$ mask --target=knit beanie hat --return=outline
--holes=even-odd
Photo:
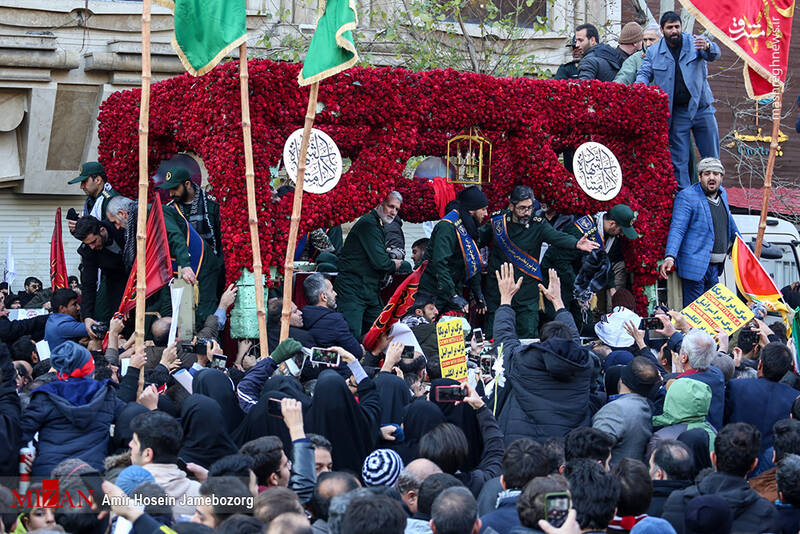
[[[288,359],[296,353],[302,350],[302,343],[291,338],[287,338],[278,345],[270,355],[274,362],[279,364]]]
[[[632,21],[625,24],[622,29],[618,41],[619,44],[634,44],[643,40],[643,31],[641,27],[638,23]]]
[[[401,471],[404,467],[403,461],[396,451],[389,449],[378,449],[369,454],[365,460],[362,467],[362,478],[366,486],[393,486],[398,478]]]
[[[94,361],[89,351],[79,344],[73,341],[66,341],[52,350],[50,358],[51,365],[56,371],[59,380],[65,380],[72,377],[85,377],[93,373],[95,368]]]
[[[488,197],[476,186],[472,186],[465,189],[459,194],[458,199],[463,209],[470,211],[477,210],[488,207]]]
[[[686,534],[727,534],[731,532],[733,520],[733,513],[727,501],[720,496],[708,494],[694,497],[687,503],[685,513]]]
[[[138,465],[132,465],[122,470],[118,475],[115,484],[123,490],[128,496],[141,484],[147,482],[155,482],[155,479],[149,471]]]
[[[630,534],[677,534],[673,526],[666,520],[656,517],[648,516],[637,522],[635,526],[631,529]]]

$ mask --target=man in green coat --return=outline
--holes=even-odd
[[[390,194],[383,203],[360,218],[350,230],[344,243],[338,263],[338,273],[334,285],[334,289],[338,296],[338,311],[343,314],[354,337],[359,340],[368,331],[384,307],[380,295],[380,281],[387,274],[394,273],[401,261],[391,259],[387,251],[384,227],[396,218],[401,205],[398,195]]]
[[[429,262],[420,280],[418,292],[434,296],[437,309],[443,313],[451,311],[467,313],[470,304],[463,296],[464,284],[469,283],[479,313],[485,312],[486,306],[481,287],[481,276],[482,262],[477,242],[479,235],[478,227],[488,214],[488,198],[476,185],[463,190],[458,196],[458,202],[451,203],[454,207],[433,229],[423,260]]]
[[[522,286],[512,299],[512,307],[516,313],[516,328],[518,337],[531,339],[538,337],[539,285],[543,279],[538,261],[542,244],[546,242],[556,247],[579,250],[589,252],[600,246],[585,236],[577,237],[558,231],[540,217],[532,217],[533,207],[533,191],[529,186],[515,186],[512,191],[508,210],[492,218],[490,223],[480,228],[481,244],[491,243],[488,265],[488,278],[486,283],[487,315],[484,324],[484,331],[488,337],[492,337],[494,314],[500,304],[500,296],[495,271],[499,271],[502,264],[510,262],[514,267],[514,279],[523,278]]]
[[[631,240],[640,237],[632,226],[636,216],[634,211],[625,204],[614,205],[608,212],[600,212],[593,216],[582,216],[563,231],[576,238],[586,237],[600,245],[605,253],[612,258],[610,262],[624,260],[622,246],[621,235]],[[576,278],[580,270],[584,258],[588,253],[582,250],[554,245],[549,247],[541,265],[544,281],[549,284],[547,274],[550,269],[555,269],[561,281],[562,299],[566,308],[572,313],[580,331],[584,323],[589,324],[590,320],[584,321],[580,304],[575,300],[573,291]],[[548,302],[545,308],[546,317],[553,318],[556,312]],[[609,283],[613,283],[613,273],[609,267]]]
[[[163,183],[157,186],[168,191],[172,199],[164,208],[164,217],[170,251],[175,267],[180,269],[181,278],[187,282],[198,286],[198,300],[196,310],[196,324],[202,324],[208,316],[215,311],[218,298],[219,279],[224,272],[223,265],[219,210],[219,204],[208,197],[205,192],[192,182],[189,172],[181,167],[174,167],[167,172]]]
[[[660,40],[662,36],[661,30],[658,24],[651,24],[646,27],[643,32],[643,47],[641,51],[637,51],[632,54],[625,60],[613,81],[630,85],[636,80],[636,76],[645,56],[646,49]]]

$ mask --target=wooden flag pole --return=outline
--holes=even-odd
[[[303,188],[307,153],[311,131],[315,119],[319,82],[311,84],[307,110],[298,161],[297,178],[295,186],[290,225],[284,268],[284,283],[280,338],[281,342],[288,337],[291,308],[295,249],[302,206]]]
[[[262,280],[262,262],[261,257],[255,194],[253,151],[251,129],[249,101],[249,80],[246,41],[239,46],[240,64],[240,81],[242,126],[245,160],[245,175],[248,209],[248,220],[250,232],[253,261],[253,270],[254,276],[260,351],[261,357],[267,357],[269,352],[266,322],[266,313],[264,299],[264,288]]]
[[[146,230],[148,182],[148,144],[151,68],[150,45],[150,24],[151,0],[143,0],[142,17],[142,81],[139,126],[139,174],[137,220],[137,242],[136,267],[137,271],[136,288],[135,327],[135,352],[144,351],[146,275]],[[144,384],[144,364],[139,371],[137,398],[141,395]]]
[[[778,139],[780,132],[780,123],[782,103],[782,90],[779,86],[775,88],[775,99],[773,107],[773,119],[771,141],[763,189],[762,205],[761,210],[756,243],[754,253],[756,258],[760,258],[763,239],[766,227],[766,221],[772,182],[772,176],[774,168],[778,145]]]

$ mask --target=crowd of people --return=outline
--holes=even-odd
[[[767,324],[767,309],[752,302],[753,320],[733,337],[692,328],[678,311],[657,305],[648,318],[638,313],[624,250],[636,238],[636,214],[627,204],[610,204],[607,211],[575,217],[538,201],[529,186],[514,186],[505,209],[490,215],[487,196],[476,186],[461,189],[427,237],[414,242],[407,259],[400,192],[394,191],[343,234],[341,227],[316,230],[300,238],[296,257],[315,267],[301,279],[302,306],[292,305],[288,338],[280,340],[282,295],[272,292],[267,303],[269,355],[252,338],[230,343],[228,314],[240,289],[226,283],[218,203],[183,167],[170,168],[160,186],[172,199],[162,207],[174,275],[194,287],[193,339],[169,339],[174,328],[168,289],[150,296],[145,347],[136,348],[132,322],[116,312],[136,256],[136,202],[115,192],[99,162],[87,162],[75,180],[87,196],[81,213],[67,214],[69,231],[79,242],[80,280],[71,276],[69,288],[49,289],[32,276],[18,293],[0,285],[0,533],[7,533],[138,534],[312,534],[730,533],[797,533],[800,529],[800,383],[794,364],[798,357],[782,323]],[[681,32],[679,16],[668,11],[657,26],[624,25],[616,49],[601,43],[594,25],[578,26],[572,44],[574,61],[559,68],[559,76],[658,84],[670,97],[670,143],[678,189],[661,273],[665,278],[676,269],[687,305],[715,284],[737,231],[722,183],[724,174],[705,63],[720,56],[717,44]],[[452,361],[440,357],[437,324],[458,320],[464,334],[463,377],[451,379]],[[378,319],[390,294],[408,276],[419,277],[413,302],[393,300],[399,321]],[[689,140],[693,131],[701,156],[692,185]],[[44,310],[31,318],[8,318],[14,307]],[[787,301],[799,298],[798,284],[785,288]],[[53,480],[58,482],[55,506],[50,499]],[[92,495],[83,507],[77,495]]]

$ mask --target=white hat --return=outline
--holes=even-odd
[[[634,326],[638,329],[641,319],[636,313],[625,307],[619,306],[612,310],[612,312],[603,316],[600,321],[595,324],[595,331],[598,337],[602,342],[610,347],[620,348],[632,346],[636,340],[625,330],[625,323],[629,321],[633,322]]]

